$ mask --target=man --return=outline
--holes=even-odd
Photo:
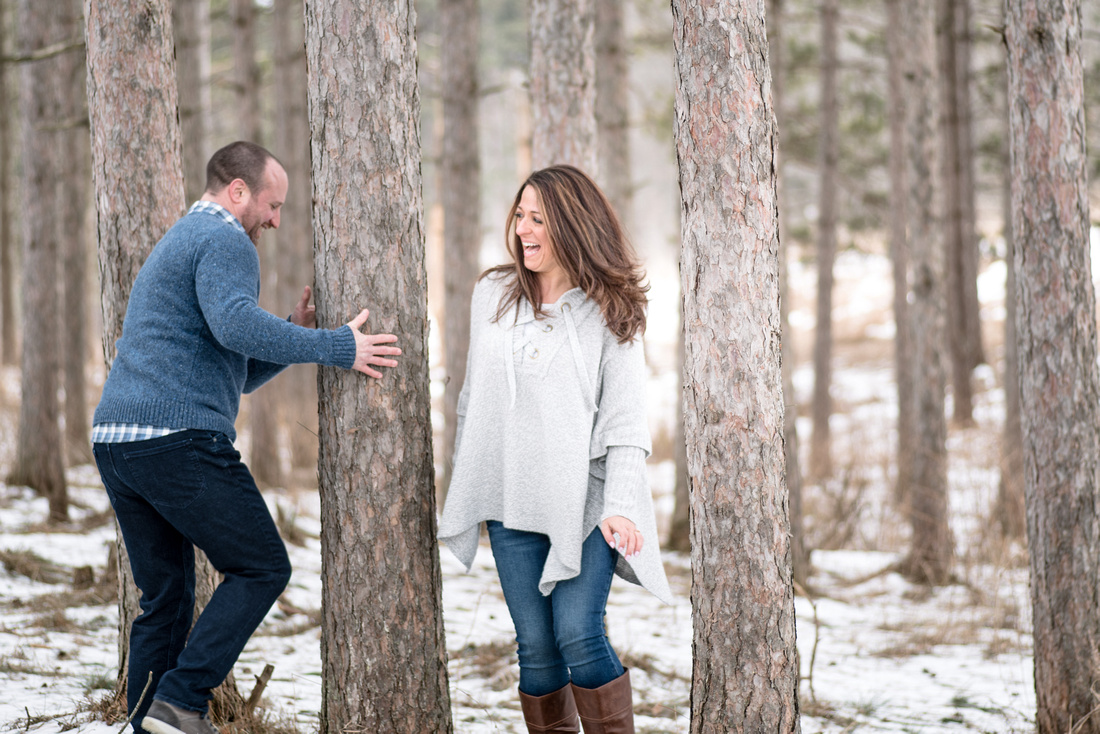
[[[291,363],[315,363],[352,369],[380,379],[378,368],[396,366],[395,335],[363,335],[366,309],[338,330],[318,330],[308,286],[288,321],[258,307],[260,280],[256,245],[263,230],[277,227],[288,186],[286,171],[268,151],[250,142],[236,142],[217,151],[208,163],[206,192],[157,244],[135,280],[114,362],[93,419],[93,452],[127,547],[142,610],[130,633],[128,704],[135,724],[154,734],[210,734],[216,731],[205,716],[212,690],[223,682],[250,637],[287,584],[291,570],[286,550],[264,501],[232,442],[241,393],[256,389]],[[194,594],[194,545],[201,549],[224,578],[192,629]]]

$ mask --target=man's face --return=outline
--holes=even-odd
[[[264,183],[259,192],[250,192],[250,197],[240,217],[240,221],[254,244],[258,244],[259,236],[264,229],[279,227],[280,212],[288,191],[288,180],[286,172],[280,164],[273,159],[268,159],[263,178]]]

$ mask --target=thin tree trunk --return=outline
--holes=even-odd
[[[704,8],[674,0],[672,8],[678,77],[675,120],[682,203],[682,253],[680,262],[686,343],[684,407],[691,495],[694,653],[691,732],[799,732],[798,673],[785,469],[779,282],[779,246],[775,170],[777,137],[771,99],[763,0],[722,3]]]
[[[889,240],[893,271],[893,308],[895,324],[895,377],[898,399],[896,458],[895,503],[904,507],[909,501],[917,434],[916,421],[915,373],[912,322],[909,306],[909,251],[906,232],[907,218],[908,179],[906,168],[904,65],[903,56],[905,52],[900,7],[903,0],[886,0],[886,35],[888,78],[888,98],[887,103],[890,134],[889,165],[890,190],[889,195]]]
[[[279,261],[278,272],[277,302],[285,309],[297,302],[305,286],[313,284],[313,231],[311,217],[311,177],[309,157],[309,122],[307,110],[306,64],[304,41],[304,0],[274,0],[272,16],[275,66],[275,100],[279,114],[274,116],[275,149],[287,172],[289,180],[288,196],[282,210],[281,223],[275,238]],[[309,470],[310,481],[316,481],[317,449],[317,373],[315,364],[291,366],[282,376],[283,410],[292,467]]]
[[[839,153],[839,115],[837,97],[837,30],[838,0],[823,0],[821,7],[821,169],[820,174],[817,261],[817,299],[814,350],[814,383],[812,403],[813,432],[811,437],[810,474],[820,480],[832,475],[831,442],[829,423],[832,412],[831,388],[833,271],[837,244],[837,210],[836,196]]]
[[[90,463],[92,459],[90,440],[85,371],[90,346],[88,338],[90,320],[87,315],[88,250],[91,243],[87,225],[91,173],[90,146],[87,124],[86,65],[83,52],[73,52],[59,57],[63,96],[62,167],[60,171],[60,215],[57,219],[58,237],[61,246],[64,317],[61,323],[64,369],[64,404],[66,461],[71,465]],[[63,0],[69,9],[62,35],[71,38],[81,34],[82,0]]]
[[[173,25],[174,29],[180,124],[183,139],[185,196],[186,202],[194,202],[203,195],[205,187],[205,165],[212,152],[208,146],[208,132],[210,128],[212,109],[210,78],[211,73],[210,44],[210,0],[174,0],[173,5]]]
[[[233,25],[233,49],[234,65],[233,84],[237,102],[234,112],[238,119],[238,130],[243,139],[262,144],[262,130],[260,114],[259,93],[261,71],[256,58],[256,16],[254,0],[230,0],[230,13]]]
[[[22,351],[22,393],[17,452],[9,483],[31,486],[49,500],[49,517],[52,522],[66,521],[68,516],[68,495],[64,473],[58,380],[61,367],[59,257],[61,250],[55,218],[60,206],[57,194],[61,168],[60,154],[64,137],[61,124],[68,89],[62,80],[63,62],[58,56],[35,63],[22,65],[22,89],[23,209],[24,251],[22,284],[24,333],[35,336],[27,340]],[[68,38],[76,24],[66,3],[55,7],[31,0],[20,0],[17,4],[18,51],[23,55]]]
[[[532,165],[536,169],[559,163],[573,164],[595,177],[598,173],[598,137],[595,112],[596,97],[594,23],[595,17],[594,0],[530,0],[529,38],[530,68],[529,74],[533,124]]]
[[[982,343],[980,311],[977,283],[979,272],[979,238],[977,230],[975,155],[973,140],[973,112],[971,100],[971,53],[972,37],[970,25],[972,0],[958,0],[953,3],[956,50],[956,108],[958,112],[958,138],[959,142],[962,221],[966,238],[962,254],[962,300],[966,325],[966,339],[971,371],[986,360]]]
[[[596,87],[595,114],[597,125],[598,165],[602,187],[610,202],[629,232],[632,219],[632,190],[629,111],[629,76],[628,53],[624,22],[626,0],[592,0],[595,5],[595,50]]]
[[[668,541],[665,545],[668,549],[686,553],[690,551],[691,545],[690,505],[691,499],[687,454],[683,401],[677,401],[675,408],[675,420],[674,457],[675,468],[674,507],[670,520]],[[687,376],[685,372],[685,342],[683,306],[681,301],[678,321],[676,366],[680,379],[679,385],[684,385]]]
[[[1100,684],[1100,612],[1097,592],[1100,579],[1100,518],[1097,500],[1097,472],[1100,466],[1100,380],[1098,373],[1095,297],[1091,276],[1083,68],[1081,56],[1081,5],[1075,0],[1008,0],[1006,7],[1006,44],[1008,56],[1013,233],[1015,248],[1018,350],[1025,471],[1038,730],[1040,734],[1100,732],[1095,693]]]
[[[479,29],[477,0],[442,0],[440,24],[443,29],[441,50],[443,113],[443,127],[440,193],[442,199],[444,226],[444,348],[447,379],[444,396],[443,493],[449,485],[456,433],[458,396],[464,382],[470,331],[469,312],[471,296],[479,268],[480,230],[480,174],[478,132],[478,101],[477,58]]]
[[[322,731],[452,732],[441,605],[441,577],[437,545],[427,346],[427,312],[419,131],[420,103],[416,69],[415,13],[409,0],[385,6],[349,0],[307,0],[306,41],[314,189],[318,320],[324,327],[343,323],[364,306],[371,309],[367,330],[400,335],[400,363],[377,381],[352,372],[320,368],[320,479],[322,535]],[[369,88],[353,82],[357,79],[373,79]]]
[[[945,399],[945,377],[942,351],[945,341],[943,237],[937,195],[940,169],[935,16],[934,0],[910,0],[902,5],[902,28],[906,29],[905,75],[907,171],[909,194],[906,208],[909,252],[912,258],[912,318],[914,343],[916,415],[917,432],[909,506],[912,535],[910,553],[902,564],[905,575],[918,583],[939,584],[948,582],[954,545],[947,519],[947,469]]]
[[[15,281],[13,254],[14,246],[13,208],[14,178],[14,167],[12,163],[12,152],[13,120],[18,111],[18,105],[14,104],[12,85],[15,77],[8,72],[8,64],[0,62],[0,364],[15,365],[17,356],[16,340]],[[7,57],[10,46],[9,29],[15,24],[10,22],[13,15],[11,0],[0,0],[0,57]]]
[[[183,212],[184,200],[181,147],[169,4],[167,0],[85,0],[89,111],[100,267],[103,353],[108,370],[112,363],[134,277],[155,243]],[[127,688],[130,626],[138,612],[136,591],[120,533],[117,537],[119,572],[119,676],[116,694],[125,702]],[[141,136],[132,136],[134,128],[144,131]]]

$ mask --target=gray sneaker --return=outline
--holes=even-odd
[[[142,727],[152,734],[220,734],[219,730],[210,723],[205,714],[184,709],[161,700],[154,700],[142,722]]]

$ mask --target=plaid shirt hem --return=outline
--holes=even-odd
[[[91,443],[117,443],[141,441],[160,437],[184,430],[137,424],[111,423],[93,425],[91,436]]]

